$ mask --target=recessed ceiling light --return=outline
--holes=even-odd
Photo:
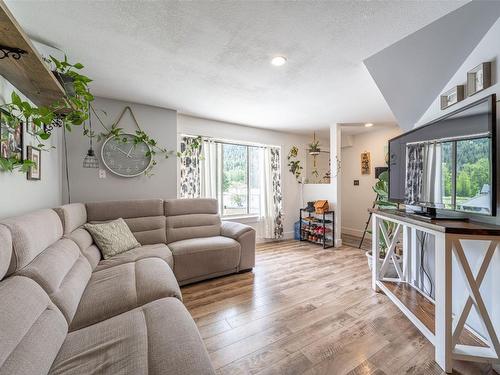
[[[375,124],[371,123],[365,123],[364,126],[368,128],[369,127],[371,127]]]
[[[272,57],[271,63],[272,65],[277,66],[284,66],[282,65],[286,64],[287,60],[284,56],[277,56],[273,58]]]

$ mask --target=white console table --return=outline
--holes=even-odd
[[[494,363],[500,363],[500,346],[497,332],[500,327],[495,328],[480,292],[480,287],[492,258],[500,243],[500,226],[472,222],[435,220],[427,221],[397,210],[372,210],[372,250],[373,254],[372,275],[372,286],[374,290],[384,292],[435,347],[435,360],[444,371],[452,373],[452,360],[456,359]],[[418,247],[417,236],[418,231],[431,234],[435,239],[435,301],[417,289],[419,275],[420,259],[416,256]],[[456,259],[460,273],[464,275],[467,288],[462,296],[460,313],[454,315],[452,311],[452,260],[453,254]],[[483,260],[477,269],[472,269],[464,253],[461,240],[490,241]],[[465,324],[472,308],[476,309],[487,337],[483,338]],[[399,265],[394,251],[398,240],[402,236],[403,247],[403,263]],[[380,254],[380,235],[388,245],[385,259],[378,261]],[[385,276],[392,259],[398,277],[390,278]],[[382,221],[389,221],[395,223],[395,229],[392,234],[387,233]]]

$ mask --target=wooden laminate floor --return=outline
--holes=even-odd
[[[218,374],[357,374],[427,374],[443,374],[434,360],[434,348],[385,295],[374,293],[370,286],[370,276],[364,251],[347,246],[325,250],[318,246],[296,241],[283,241],[257,245],[256,266],[253,271],[224,277],[188,286],[182,288],[184,302],[197,324]],[[489,365],[455,361],[454,369],[457,374],[496,374]]]

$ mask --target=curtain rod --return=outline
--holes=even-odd
[[[203,139],[207,139],[214,142],[215,143],[223,144],[227,144],[239,146],[250,146],[260,148],[265,148],[270,147],[281,148],[281,146],[274,145],[268,144],[262,144],[240,141],[230,140],[226,140],[226,139],[207,136],[202,135],[180,134],[181,137],[186,137],[195,138],[199,136],[203,138]]]
[[[411,145],[420,144],[441,143],[452,141],[461,140],[466,140],[471,139],[469,140],[480,138],[491,137],[491,133],[489,132],[485,132],[487,133],[479,133],[477,134],[460,136],[443,138],[430,140],[420,141],[410,142],[406,143],[406,146]]]

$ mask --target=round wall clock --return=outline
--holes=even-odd
[[[135,136],[132,134],[122,134],[119,136],[111,136],[104,141],[101,151],[101,157],[105,166],[113,173],[122,177],[135,177],[140,175],[147,171],[152,162],[151,150],[148,144],[144,142],[134,143]]]

